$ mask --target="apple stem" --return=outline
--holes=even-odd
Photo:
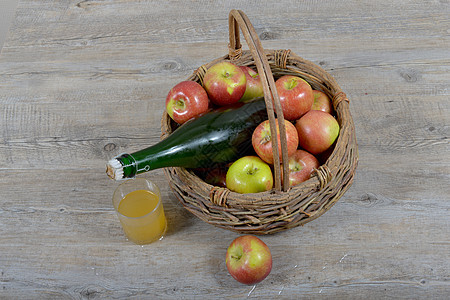
[[[297,85],[297,81],[294,79],[293,79],[289,81],[288,84],[288,89],[292,89]]]
[[[258,168],[253,166],[253,163],[251,167],[248,171],[247,174],[251,175],[255,174],[258,170]]]
[[[178,107],[180,109],[184,109],[185,107],[185,102],[183,98],[179,98],[181,99],[178,99],[176,103],[176,107]]]
[[[271,136],[270,125],[268,129],[265,129],[264,133],[263,131],[263,136],[260,141],[260,144],[265,144],[271,141]]]

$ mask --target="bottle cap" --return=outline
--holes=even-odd
[[[106,172],[108,176],[109,177],[114,180],[123,180],[124,178],[123,174],[124,176],[123,166],[119,161],[118,159],[114,158],[110,160],[109,160],[106,166],[107,167]]]

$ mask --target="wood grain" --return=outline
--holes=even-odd
[[[48,298],[150,298],[177,299],[206,298],[253,298],[414,299],[445,299],[450,293],[449,184],[450,180],[449,103],[450,70],[449,1],[267,1],[177,1],[94,0],[62,1],[30,0],[19,3],[9,38],[0,53],[0,190],[0,298],[13,299]],[[105,176],[105,161],[118,154],[140,149],[158,141],[165,96],[172,86],[187,77],[199,66],[227,53],[228,14],[231,9],[242,9],[249,17],[266,49],[288,49],[322,66],[335,77],[349,97],[357,134],[360,160],[353,185],[331,210],[313,222],[278,234],[262,237],[272,251],[275,266],[268,278],[256,286],[242,286],[228,275],[224,262],[225,249],[237,235],[202,222],[185,210],[170,191],[161,169],[144,175],[161,186],[170,231],[162,241],[142,247],[126,242],[111,203],[112,192],[117,185]]]

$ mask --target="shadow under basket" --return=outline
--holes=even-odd
[[[257,70],[260,75],[264,72],[269,78],[262,79],[265,90],[266,105],[272,98],[276,108],[280,101],[274,89],[273,80],[285,75],[294,75],[305,79],[313,89],[324,91],[332,100],[335,116],[340,126],[339,136],[330,154],[309,180],[292,187],[275,188],[266,192],[250,194],[240,194],[221,187],[211,185],[205,182],[192,171],[184,168],[173,167],[164,169],[172,190],[184,207],[193,214],[207,223],[243,234],[270,234],[278,232],[310,222],[323,214],[339,200],[352,184],[358,160],[358,152],[354,124],[349,109],[349,101],[346,95],[340,88],[334,78],[323,69],[309,61],[303,59],[289,50],[264,50],[250,22],[242,11],[232,10],[229,17],[230,35],[229,54],[199,67],[188,79],[202,84],[203,76],[208,68],[221,61],[229,61],[235,64],[247,66]],[[165,111],[161,121],[162,139],[175,129],[174,124]],[[250,50],[242,50],[239,39],[239,28],[241,28]],[[282,171],[279,164],[274,166]]]

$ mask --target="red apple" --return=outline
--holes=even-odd
[[[263,87],[259,74],[251,68],[247,66],[240,66],[241,70],[243,70],[245,75],[246,75],[246,89],[244,94],[240,100],[240,101],[245,102],[246,102],[253,99],[264,96]]]
[[[284,75],[275,82],[277,91],[279,96],[280,102],[285,119],[290,120],[297,120],[303,115],[311,109],[313,102],[313,95],[311,86],[306,81],[299,77],[291,75]]]
[[[206,92],[202,86],[196,82],[192,81],[182,81],[173,87],[169,92],[166,98],[166,110],[168,114],[173,120],[179,124],[182,124],[194,117],[207,111],[209,104],[209,100]]]
[[[231,276],[238,281],[244,284],[253,285],[262,281],[268,276],[272,268],[272,257],[269,248],[262,240],[255,236],[251,235],[243,235],[233,240],[233,241],[228,248],[226,254],[226,266]]]
[[[226,187],[226,180],[227,168],[223,167],[216,167],[218,168],[213,168],[205,170],[205,182],[215,186]]]
[[[306,151],[298,149],[293,155],[289,157],[289,180],[290,186],[294,186],[309,179],[313,171],[319,167],[319,162],[316,157]]]
[[[315,110],[311,110],[298,120],[295,125],[298,132],[299,143],[302,148],[314,155],[324,152],[334,143],[339,134],[340,127],[337,121],[331,114],[321,111]]]
[[[324,92],[316,90],[313,90],[313,96],[314,100],[312,105],[311,110],[320,110],[331,114],[333,109],[332,106],[331,100],[329,98]]]
[[[227,172],[226,177],[226,187],[232,191],[240,193],[254,193],[263,192],[272,189],[273,185],[273,175],[270,166],[256,156],[244,156],[232,163]]]
[[[319,164],[324,164],[328,160],[332,153],[334,149],[334,147],[329,147],[328,149],[321,153],[316,155],[316,157],[319,161]]]
[[[244,72],[236,65],[230,62],[220,62],[210,67],[205,74],[203,81],[203,85],[211,101],[212,102],[217,105],[229,105],[238,102],[245,93],[246,85],[246,77]]]
[[[272,148],[272,137],[271,133],[269,120],[266,120],[258,125],[255,129],[252,135],[252,144],[255,151],[260,158],[266,162],[270,164],[274,164],[274,156]],[[298,147],[299,142],[298,138],[298,134],[295,126],[291,122],[284,120],[285,123],[287,146],[288,156],[292,155]],[[281,162],[282,157],[279,127],[277,120],[276,121],[276,125],[278,141],[278,148],[280,160]]]

